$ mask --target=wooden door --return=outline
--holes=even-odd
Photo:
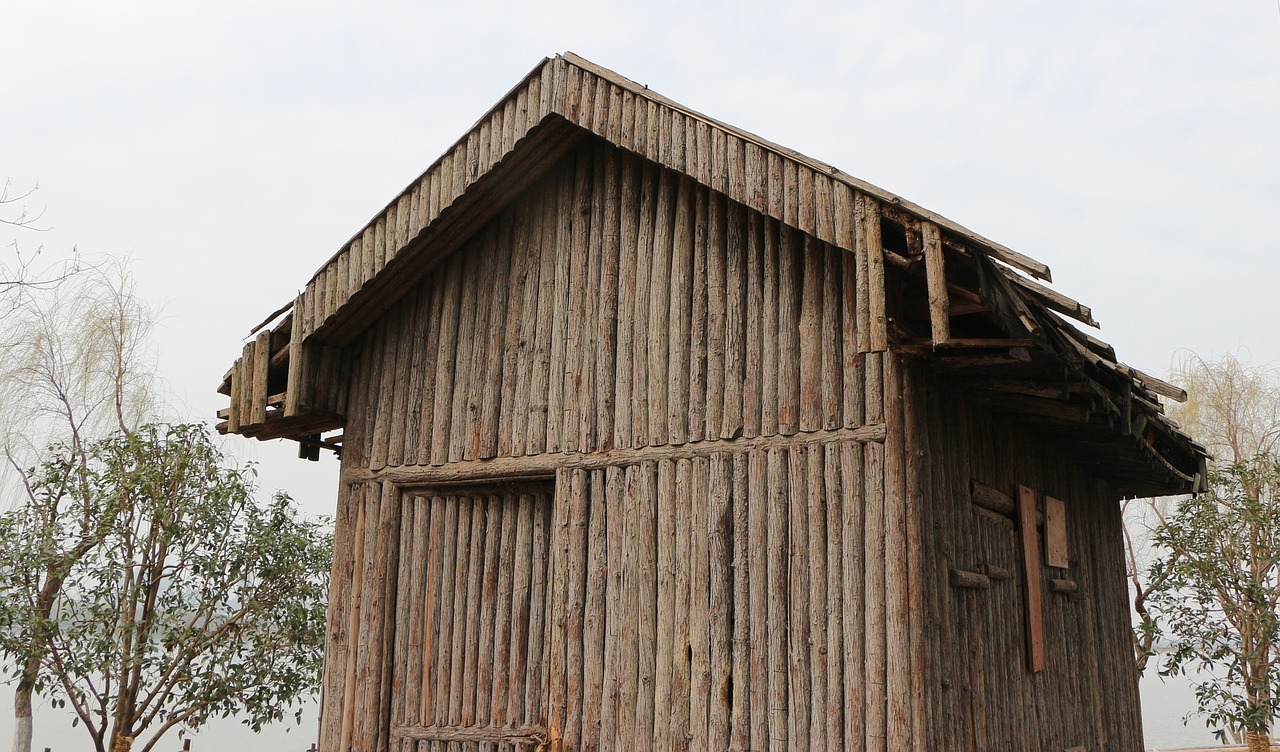
[[[554,484],[548,482],[408,490],[402,493],[402,523],[398,571],[390,716],[392,747],[403,752],[443,749],[446,741],[450,750],[531,750],[547,739],[546,702],[548,559]]]

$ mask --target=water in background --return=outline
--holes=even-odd
[[[1193,717],[1185,727],[1181,718],[1196,707],[1194,695],[1187,678],[1177,677],[1164,681],[1152,671],[1141,683],[1144,731],[1147,747],[1156,750],[1167,750],[1185,747],[1214,745],[1216,741],[1199,718]],[[269,727],[257,735],[234,719],[216,719],[192,737],[192,752],[225,752],[230,749],[258,752],[305,752],[316,737],[318,708],[313,699],[308,703],[302,726],[291,723]],[[33,750],[40,752],[47,746],[55,752],[75,752],[91,749],[88,737],[82,728],[71,728],[72,713],[52,709],[46,706],[36,708]],[[7,748],[13,732],[12,703],[12,687],[0,685],[0,749]],[[158,752],[177,752],[183,744],[175,732],[170,732],[158,746]]]

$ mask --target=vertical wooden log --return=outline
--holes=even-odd
[[[390,723],[397,726],[406,724],[407,708],[413,706],[416,713],[416,680],[421,671],[419,666],[416,671],[411,664],[414,659],[408,645],[415,634],[420,635],[421,604],[418,600],[419,592],[413,588],[414,573],[421,571],[418,566],[397,565],[395,574],[397,606],[391,613],[394,624],[394,649],[387,669],[392,675],[392,685],[395,689],[392,700]],[[399,525],[399,549],[404,561],[417,563],[425,552],[416,550],[415,511],[418,505],[416,498],[407,496],[399,500],[401,519]]]
[[[732,602],[732,652],[733,662],[731,679],[732,697],[730,724],[729,749],[735,752],[745,752],[751,745],[752,685],[752,616],[751,612],[753,581],[750,577],[750,562],[754,557],[750,537],[751,498],[748,483],[749,456],[744,453],[732,456],[732,543],[733,549],[732,572],[733,591]]]
[[[654,720],[653,743],[661,748],[669,747],[673,742],[669,735],[673,706],[672,682],[673,678],[673,650],[675,638],[676,598],[675,572],[680,564],[676,559],[675,480],[675,461],[664,460],[658,463],[658,484],[656,500],[657,514],[657,595],[656,608],[657,618],[656,671],[654,686]]]
[[[525,677],[525,719],[549,719],[549,705],[546,688],[548,672],[547,653],[552,631],[549,625],[550,608],[553,601],[550,591],[552,531],[552,515],[555,507],[549,503],[552,493],[542,493],[534,497],[534,513],[532,543],[533,557],[531,569],[530,615],[529,619],[528,660]]]
[[[613,447],[633,447],[632,407],[633,401],[633,362],[636,354],[632,338],[635,327],[636,283],[639,232],[637,219],[639,195],[637,160],[630,154],[620,153],[620,174],[617,185],[620,195],[617,210],[619,251],[617,305],[614,410],[614,424]]]
[[[924,554],[930,544],[924,535],[924,486],[929,465],[923,436],[925,429],[922,406],[923,395],[918,385],[919,375],[912,370],[904,370],[902,392],[904,415],[906,530],[908,581],[908,607],[910,618],[910,693],[912,700],[912,740],[924,740],[928,732],[929,690],[926,673],[930,667],[926,630],[931,630],[926,593],[930,573],[925,570]]]
[[[765,358],[764,348],[763,321],[767,310],[764,291],[765,242],[763,218],[754,212],[744,212],[746,224],[745,295],[746,304],[745,341],[745,369],[742,398],[743,404],[743,437],[752,438],[760,434],[763,399],[763,365]]]
[[[775,448],[768,450],[768,495],[767,550],[768,584],[767,589],[768,615],[768,686],[769,730],[768,749],[773,750],[789,750],[789,685],[787,631],[783,626],[787,624],[790,600],[788,589],[788,522],[789,494],[787,449]]]
[[[472,252],[476,257],[468,287],[474,299],[474,318],[464,317],[459,343],[462,348],[462,333],[468,340],[468,360],[460,362],[460,370],[467,375],[458,384],[459,393],[456,401],[450,451],[451,461],[475,459],[480,443],[484,394],[489,384],[489,364],[499,357],[500,350],[493,352],[492,348],[496,333],[492,331],[494,310],[505,305],[505,293],[500,301],[494,290],[506,279],[502,267],[502,257],[508,255],[498,253],[497,227],[492,224],[473,240],[474,246]]]
[[[726,210],[724,242],[725,318],[725,370],[723,386],[724,403],[719,434],[724,439],[735,438],[743,434],[744,397],[743,393],[747,371],[747,284],[746,212],[740,203],[728,202]],[[709,394],[713,399],[716,392],[709,390]]]
[[[677,179],[669,281],[670,289],[670,315],[667,326],[663,334],[667,350],[666,365],[668,371],[667,418],[666,433],[671,444],[683,444],[689,440],[690,367],[691,356],[702,359],[703,353],[692,354],[690,348],[693,286],[695,282],[693,269],[694,215],[695,190],[692,181],[683,175]]]
[[[669,443],[668,402],[671,386],[668,369],[669,350],[672,333],[669,328],[672,323],[670,316],[674,227],[678,202],[677,180],[670,172],[662,171],[658,177],[657,210],[649,284],[648,323],[648,429],[650,445],[663,445]]]
[[[231,370],[231,385],[230,402],[227,428],[229,433],[239,433],[241,426],[242,397],[243,389],[242,383],[243,363],[243,358],[236,360]]]
[[[676,460],[675,485],[671,502],[674,507],[673,605],[673,625],[670,657],[671,673],[669,743],[678,750],[687,747],[690,727],[691,651],[690,633],[691,629],[690,564],[692,557],[691,532],[695,526],[691,510],[692,462],[687,459]]]
[[[351,613],[354,609],[353,594],[353,573],[362,487],[343,484],[339,487],[334,535],[333,563],[331,573],[326,623],[326,654],[320,703],[319,742],[327,749],[337,748],[341,744],[346,720],[346,698],[349,693],[347,681],[348,671],[353,668],[350,658],[350,649],[354,637],[350,629]]]
[[[552,359],[556,343],[554,334],[558,315],[559,266],[560,262],[556,241],[558,222],[554,214],[557,203],[556,187],[560,182],[553,174],[543,182],[542,198],[533,210],[539,218],[539,283],[537,307],[537,322],[534,334],[535,341],[530,366],[530,380],[525,454],[541,453],[548,445],[550,380],[552,373]]]
[[[843,404],[845,373],[845,362],[843,358],[841,316],[844,303],[841,286],[842,274],[842,257],[845,253],[834,246],[823,244],[823,248],[821,350],[821,413],[822,427],[827,430],[835,430],[843,425]]]
[[[239,421],[242,426],[254,425],[255,413],[253,399],[253,386],[255,370],[254,365],[255,342],[247,342],[242,349],[242,355],[237,369],[239,373],[238,385]]]
[[[730,749],[730,726],[734,701],[731,692],[734,670],[734,559],[733,460],[729,454],[717,454],[710,457],[707,519],[708,559],[708,626],[709,686],[706,692],[708,707],[706,749]],[[696,688],[692,696],[700,696]],[[745,566],[741,573],[745,580]]]
[[[615,357],[619,348],[619,271],[621,238],[619,234],[620,224],[620,198],[618,149],[608,148],[598,153],[598,163],[603,174],[603,189],[597,187],[597,192],[603,191],[603,204],[601,211],[600,281],[596,289],[600,299],[597,318],[595,366],[596,406],[594,413],[595,421],[596,450],[613,447],[615,418],[619,403],[615,391],[615,384],[618,374]],[[635,236],[628,236],[626,245],[630,245]],[[628,381],[630,367],[628,362]]]
[[[588,501],[584,506],[588,519],[582,644],[583,680],[581,699],[581,747],[585,750],[599,749],[602,739],[601,718],[606,715],[613,716],[613,709],[604,705],[604,678],[606,655],[606,602],[609,577],[607,536],[609,517],[605,472],[597,469],[588,476]]]
[[[825,389],[824,351],[829,347],[823,325],[824,311],[836,309],[833,301],[824,298],[825,268],[824,245],[805,235],[800,252],[802,256],[798,330],[799,338],[798,362],[799,376],[799,430],[808,432],[824,428],[823,396]]]
[[[573,255],[571,240],[572,197],[573,174],[570,165],[562,169],[557,181],[558,208],[556,212],[555,259],[554,289],[550,363],[550,375],[548,386],[546,437],[546,450],[552,452],[561,451],[566,445],[564,434],[564,417],[566,370],[568,364],[567,331],[570,315],[570,284]]]
[[[944,344],[950,340],[949,317],[949,299],[946,284],[946,275],[940,231],[936,224],[925,220],[921,225],[923,237],[925,264],[932,337],[934,345]]]
[[[725,198],[717,192],[709,195],[705,242],[707,258],[707,328],[706,409],[704,435],[708,439],[722,437],[725,407],[728,400],[726,382],[734,379],[729,373],[733,366],[726,367],[726,353],[728,349],[726,259],[725,224]]]
[[[621,686],[626,679],[623,673],[624,650],[634,647],[635,611],[625,609],[632,582],[624,571],[624,549],[629,545],[628,518],[625,493],[625,472],[621,467],[611,466],[603,474],[604,480],[599,503],[605,506],[606,523],[603,544],[605,548],[605,583],[603,591],[604,607],[601,692],[599,741],[601,749],[612,750],[617,748],[619,721],[623,714],[619,699]],[[594,497],[595,489],[593,484],[593,506],[597,503]]]
[[[813,563],[810,537],[807,459],[812,447],[798,446],[788,451],[788,504],[790,515],[787,533],[789,542],[788,630],[789,710],[787,721],[789,725],[789,749],[811,749],[815,740],[811,739],[812,668],[809,649],[812,644],[810,614],[810,581]]]
[[[865,352],[879,352],[887,349],[887,313],[885,304],[884,265],[880,226],[880,211],[878,202],[865,194],[858,193],[855,206],[855,252],[859,257],[860,267],[865,267],[865,291],[861,279],[858,285],[858,298],[867,300],[867,324],[865,329],[860,327],[860,351]],[[861,302],[858,309],[861,315]]]
[[[899,357],[888,353],[883,359],[885,368],[884,389],[887,435],[884,447],[885,559],[886,649],[887,743],[891,750],[911,744],[910,649],[906,517],[904,415],[902,373]]]
[[[467,499],[470,519],[466,544],[466,568],[465,595],[460,605],[459,615],[463,617],[462,629],[454,631],[453,664],[451,694],[451,716],[458,725],[473,725],[475,721],[476,687],[476,674],[478,642],[475,638],[479,633],[483,566],[484,533],[486,525],[486,499],[482,496],[472,496]]]
[[[262,424],[266,422],[266,417],[268,394],[268,378],[271,358],[270,345],[271,333],[269,329],[264,329],[257,336],[254,342],[252,383],[250,411],[250,424]]]
[[[769,615],[770,599],[768,564],[770,547],[768,535],[769,489],[768,459],[765,450],[752,450],[748,456],[748,488],[751,495],[748,504],[748,539],[751,556],[749,562],[750,598],[749,602],[750,680],[747,685],[749,689],[751,714],[749,721],[750,750],[759,750],[767,748],[770,736],[769,723],[772,717],[771,708],[770,680],[771,676]]]
[[[688,340],[687,373],[688,387],[686,391],[687,411],[687,440],[700,441],[707,437],[706,427],[709,399],[707,390],[709,371],[712,366],[711,346],[708,326],[709,290],[709,256],[711,252],[708,246],[710,192],[699,186],[693,188],[695,200],[694,205],[692,261],[692,299],[690,335]],[[716,397],[717,405],[721,396],[718,391]]]
[[[752,308],[762,312],[760,329],[762,373],[760,385],[761,416],[759,429],[760,435],[771,436],[778,433],[779,419],[779,362],[780,358],[779,339],[779,320],[782,306],[779,295],[779,228],[775,221],[767,217],[764,221],[763,290],[762,308]]]
[[[567,682],[570,674],[569,659],[569,639],[567,628],[570,617],[568,612],[572,581],[570,561],[573,550],[573,471],[561,469],[557,471],[555,499],[553,506],[554,519],[551,534],[551,560],[549,565],[548,596],[549,619],[547,627],[547,716],[553,739],[567,734],[569,707]]]
[[[688,595],[687,620],[688,710],[687,740],[692,749],[703,749],[707,747],[709,707],[713,702],[711,697],[710,614],[710,535],[709,522],[711,485],[710,460],[704,456],[692,459],[687,504],[689,510],[688,525]]]
[[[498,512],[500,516],[498,544],[498,586],[497,605],[493,627],[493,691],[489,693],[489,723],[496,726],[507,725],[508,713],[511,708],[511,664],[512,654],[511,627],[515,613],[516,593],[512,583],[515,579],[515,569],[521,565],[517,560],[518,519],[520,519],[520,496],[513,494],[501,495]]]
[[[639,650],[641,642],[641,626],[647,622],[642,606],[639,554],[642,546],[640,518],[644,505],[640,498],[640,465],[630,465],[623,470],[622,487],[623,534],[620,552],[622,559],[622,589],[620,593],[620,616],[618,626],[618,676],[617,729],[614,736],[613,749],[620,750],[630,748],[635,742],[638,727],[637,718],[638,685],[640,669],[639,662]]]
[[[632,446],[641,447],[650,445],[650,421],[651,406],[649,400],[652,389],[650,382],[653,377],[650,372],[649,343],[651,280],[651,269],[654,262],[654,231],[656,227],[655,213],[657,186],[660,174],[652,164],[644,163],[638,175],[640,181],[639,214],[637,223],[636,291],[632,338],[633,358],[632,399]]]
[[[519,456],[525,454],[529,419],[531,384],[538,312],[538,297],[541,250],[539,242],[541,215],[534,202],[525,200],[518,203],[515,209],[512,243],[512,278],[515,282],[511,295],[507,323],[507,348],[509,361],[504,371],[503,397],[498,432],[498,456]]]
[[[411,294],[410,321],[406,334],[410,355],[403,359],[407,373],[408,385],[406,391],[403,427],[398,447],[392,447],[391,455],[398,463],[408,465],[419,464],[424,422],[422,416],[426,383],[427,342],[435,326],[431,316],[435,275],[431,275]]]
[[[502,496],[492,494],[481,500],[484,510],[484,524],[482,562],[479,597],[480,601],[478,633],[472,635],[470,642],[478,642],[474,664],[475,699],[474,703],[473,722],[479,726],[491,725],[492,702],[497,678],[494,669],[495,640],[498,611],[502,605],[497,601],[499,589],[499,577],[500,559],[504,500]]]
[[[444,273],[444,282],[442,292],[442,310],[439,326],[438,348],[433,369],[437,374],[431,429],[431,448],[430,461],[434,466],[448,461],[452,418],[452,400],[457,384],[456,376],[463,282],[464,260],[463,255],[456,255],[447,264]]]
[[[594,442],[595,421],[594,416],[594,358],[595,304],[599,286],[598,244],[589,243],[591,226],[597,223],[592,216],[592,162],[590,145],[586,144],[579,151],[576,157],[572,204],[570,249],[573,259],[570,278],[565,390],[563,404],[563,449],[569,451],[589,451]]]
[[[654,462],[644,462],[638,472],[638,486],[635,497],[637,502],[637,520],[636,551],[639,616],[637,668],[636,676],[637,696],[635,716],[634,749],[643,750],[654,748],[654,742],[657,676],[658,618],[658,524],[657,513],[661,506],[655,482],[657,470]]]
[[[351,568],[350,606],[348,610],[347,633],[349,640],[345,657],[345,676],[343,680],[342,716],[339,735],[340,749],[348,749],[357,737],[357,699],[364,691],[364,687],[356,684],[361,678],[361,646],[365,644],[363,640],[362,627],[364,616],[362,605],[366,596],[365,592],[366,586],[365,570],[369,563],[364,555],[367,546],[368,522],[372,508],[376,508],[376,503],[369,503],[374,486],[362,486],[359,491],[359,502],[354,507],[353,512],[355,516]]]
[[[564,706],[563,737],[565,749],[578,749],[581,743],[583,708],[588,699],[585,683],[584,658],[586,653],[584,643],[586,611],[586,587],[588,549],[589,477],[586,471],[576,470],[568,473],[568,545],[561,560],[565,570],[563,582],[565,606],[565,697],[560,701]],[[553,687],[560,685],[553,672]],[[598,705],[598,693],[594,701]]]
[[[886,673],[885,554],[885,533],[884,445],[873,442],[864,445],[865,457],[864,580],[864,596],[865,672],[864,676],[866,717],[864,745],[866,749],[881,752],[886,751],[887,718]]]
[[[811,689],[809,739],[810,748],[816,750],[826,749],[826,727],[828,665],[831,657],[828,653],[828,605],[827,513],[830,503],[824,483],[824,462],[822,446],[811,445],[805,448],[806,464],[803,470],[806,474],[809,572],[807,576],[809,633],[808,660],[809,685]]]
[[[1018,486],[1018,518],[1023,556],[1027,633],[1028,668],[1033,673],[1043,670],[1046,662],[1044,632],[1039,544],[1036,528],[1036,491],[1025,486]]]
[[[799,299],[803,260],[803,239],[792,227],[780,227],[780,240],[778,258],[778,434],[793,435],[799,427],[801,350],[799,342]]]
[[[533,540],[534,516],[541,513],[535,510],[536,497],[528,493],[521,493],[513,502],[516,509],[514,552],[511,569],[512,590],[511,615],[509,630],[510,659],[507,665],[507,697],[506,718],[515,725],[536,718],[536,709],[526,707],[526,664],[541,651],[532,650],[530,626],[532,614],[531,608],[540,608],[531,598],[534,563]]]

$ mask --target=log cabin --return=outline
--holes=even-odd
[[[219,389],[231,398],[218,429],[261,440],[294,439],[308,460],[333,450],[341,461],[320,727],[320,750],[1018,750],[1142,750],[1118,499],[1196,491],[1204,482],[1206,453],[1165,416],[1161,399],[1186,399],[1181,389],[1120,363],[1111,347],[1080,327],[1096,327],[1090,308],[1050,288],[1046,265],[830,166],[694,111],[568,52],[542,62],[322,265],[298,296],[254,329]]]

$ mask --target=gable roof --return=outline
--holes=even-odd
[[[1158,396],[1185,400],[1182,390],[1120,363],[1109,346],[1066,322],[1068,318],[1096,327],[1090,309],[1035,280],[1051,281],[1049,267],[926,209],[835,168],[677,104],[644,86],[569,53],[543,60],[464,135],[322,265],[294,301],[277,311],[255,330],[264,329],[220,387],[234,398],[225,430],[266,438],[311,436],[342,424],[337,416],[314,413],[297,400],[306,369],[297,343],[327,348],[349,343],[466,239],[584,138],[596,137],[680,173],[747,206],[831,244],[850,250],[860,243],[884,246],[884,254],[870,254],[872,310],[884,311],[885,278],[896,280],[924,315],[927,336],[906,317],[873,316],[864,351],[892,348],[918,354],[960,376],[1022,380],[1024,387],[1001,391],[1000,407],[1036,421],[1048,421],[1080,436],[1082,446],[1100,432],[1121,439],[1128,451],[1121,459],[1136,473],[1134,492],[1191,490],[1202,483],[1205,452],[1164,415]],[[983,313],[995,335],[951,337],[946,320],[963,304]],[[288,400],[265,395],[269,369],[287,369]],[[877,214],[873,238],[856,237],[859,212]],[[1110,441],[1098,452],[1099,462],[1119,463]],[[893,237],[879,238],[881,224]],[[250,381],[259,386],[250,400]]]

